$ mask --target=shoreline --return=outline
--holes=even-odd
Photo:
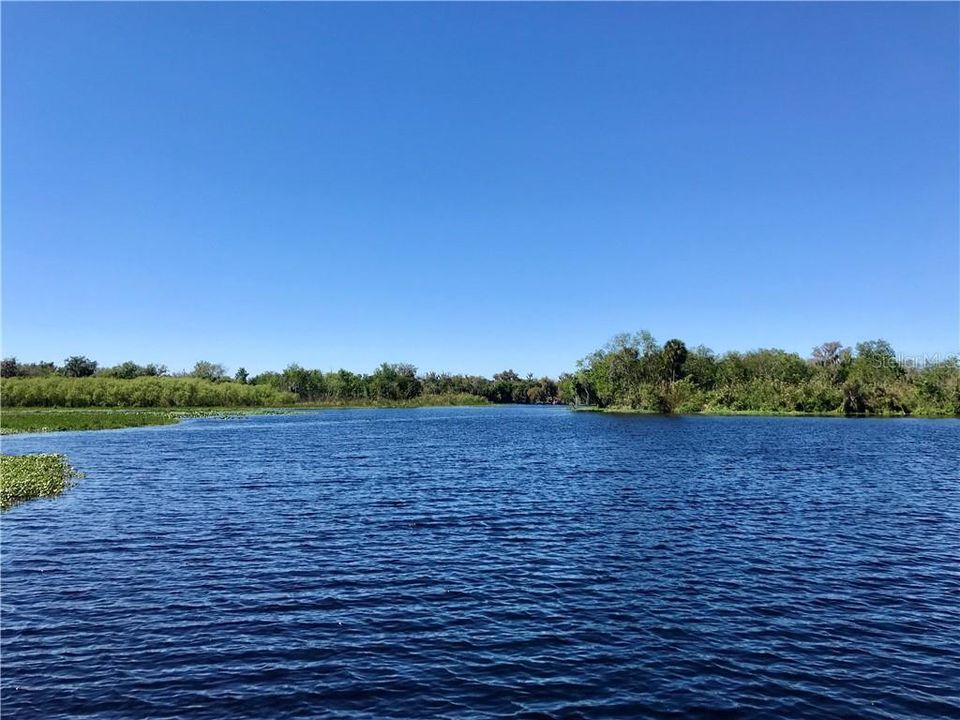
[[[688,412],[676,412],[666,413],[615,406],[603,408],[595,406],[569,406],[573,412],[583,412],[603,414],[626,415],[638,415],[672,417],[824,417],[854,419],[871,418],[894,419],[960,419],[960,415],[942,414],[908,413],[871,413],[849,414],[841,411],[825,412],[745,410],[719,410]]]
[[[77,407],[73,408],[45,407],[3,408],[0,412],[0,436],[6,437],[23,434],[36,433],[107,430],[176,424],[185,419],[208,417],[226,418],[260,415],[282,415],[319,410],[358,409],[412,409],[430,407],[494,407],[493,402],[459,402],[398,402],[358,404],[313,403],[271,407],[252,406],[228,407],[147,408],[135,407],[112,408],[96,407]]]
[[[185,419],[211,417],[224,419],[260,415],[283,415],[320,410],[356,410],[407,409],[453,407],[496,407],[510,405],[521,407],[563,407],[572,412],[623,415],[675,417],[806,417],[910,419],[960,419],[958,415],[936,414],[846,414],[839,412],[820,413],[796,411],[747,411],[723,410],[682,413],[661,413],[624,407],[607,407],[546,404],[498,404],[487,402],[436,402],[437,398],[429,398],[435,402],[333,403],[314,403],[272,407],[200,407],[175,409],[157,408],[104,408],[96,407],[74,408],[19,408],[3,409],[0,415],[0,435],[7,436],[36,433],[107,430],[176,424]]]

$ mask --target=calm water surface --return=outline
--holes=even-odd
[[[541,407],[324,412],[233,420],[195,420],[171,427],[7,438],[4,452],[64,451],[88,476],[62,498],[23,504],[2,516],[2,712],[10,718],[493,717],[960,718],[960,425],[957,421],[800,418],[616,417]]]

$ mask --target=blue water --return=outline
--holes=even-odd
[[[624,417],[545,408],[502,407],[404,410],[351,410],[229,420],[202,419],[167,427],[7,438],[3,452],[63,451],[88,476],[61,498],[25,503],[2,515],[2,712],[10,718],[478,717],[559,718],[960,718],[960,422],[815,418]]]

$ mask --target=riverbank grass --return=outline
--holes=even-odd
[[[0,455],[0,509],[5,510],[17,504],[32,499],[59,495],[71,485],[74,479],[83,476],[67,463],[65,456],[56,454],[19,455]]]
[[[96,409],[82,410],[41,408],[43,409],[4,409],[0,417],[0,433],[5,434],[38,432],[116,429],[123,428],[171,424],[177,422],[178,418],[166,411],[153,411],[110,409]]]
[[[304,403],[279,407],[230,407],[122,408],[93,407],[77,408],[35,407],[28,408],[4,407],[0,413],[0,434],[115,429],[174,424],[184,418],[203,417],[234,417],[250,415],[281,414],[320,409],[357,408],[407,408],[457,406],[487,406],[492,404],[484,397],[460,393],[429,394],[402,401],[386,401],[382,400]]]

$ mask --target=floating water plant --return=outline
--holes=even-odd
[[[23,501],[44,497],[52,497],[60,494],[72,484],[73,480],[83,476],[67,463],[66,456],[56,454],[38,454],[34,455],[0,455],[0,509],[5,510]]]

